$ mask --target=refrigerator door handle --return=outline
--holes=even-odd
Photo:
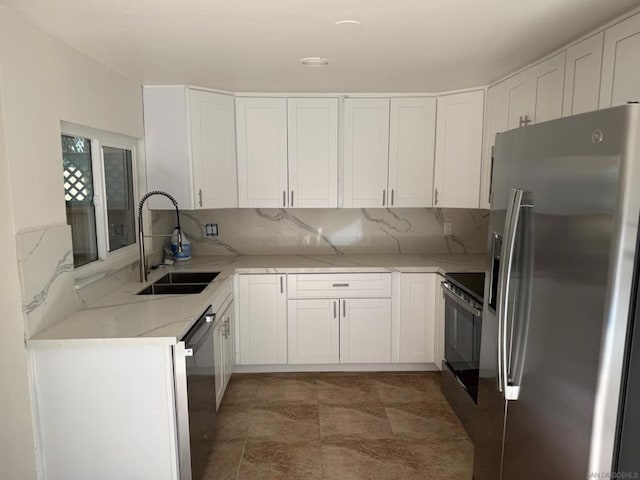
[[[513,254],[515,249],[516,239],[520,217],[520,211],[522,207],[522,199],[524,191],[515,188],[511,190],[511,201],[506,215],[509,220],[508,229],[505,233],[506,240],[503,246],[502,257],[504,260],[504,267],[502,273],[499,304],[498,325],[498,331],[500,336],[498,344],[498,349],[500,353],[499,366],[501,370],[499,376],[502,380],[502,385],[505,400],[517,400],[520,392],[520,386],[509,385],[508,374],[507,329],[507,320],[509,305],[509,292],[511,285],[511,268],[513,265]]]
[[[498,305],[498,369],[499,391],[504,393],[506,400],[517,400],[520,387],[508,386],[507,345],[507,323],[510,283],[517,231],[524,190],[512,189],[507,211],[504,238],[501,255],[501,261],[502,265],[499,282]]]

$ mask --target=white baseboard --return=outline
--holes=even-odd
[[[377,372],[440,371],[434,363],[394,363],[390,364],[386,363],[373,363],[369,364],[322,364],[300,365],[233,365],[233,373],[258,373],[311,372]]]

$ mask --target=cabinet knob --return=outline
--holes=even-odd
[[[382,196],[382,206],[385,206],[386,202],[386,189],[383,189]]]
[[[283,207],[286,207],[286,190],[283,190]]]
[[[290,207],[293,207],[294,205],[294,192],[295,191],[291,190],[290,199]]]
[[[391,192],[391,206],[395,205],[394,204],[394,189],[392,189]]]
[[[438,203],[438,190],[436,187],[435,192],[434,205],[437,205]]]
[[[202,193],[202,189],[199,189],[199,206],[201,207],[203,206]]]

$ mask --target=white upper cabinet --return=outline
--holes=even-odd
[[[235,137],[235,124],[234,101],[232,96],[215,94],[210,92],[190,89],[189,94],[189,112],[191,132],[191,148],[193,163],[193,179],[196,208],[230,208],[238,206]]]
[[[489,208],[491,189],[492,153],[492,149],[495,144],[496,134],[506,131],[508,126],[509,106],[509,79],[489,88],[487,92],[485,110],[483,151],[482,170],[481,187],[480,208]]]
[[[512,129],[561,117],[563,104],[564,81],[566,50],[529,68],[507,80],[508,84],[508,120],[507,129]]]
[[[564,51],[532,67],[532,73],[533,91],[535,95],[534,108],[532,122],[537,123],[559,118],[562,116],[566,51]]]
[[[535,93],[531,70],[526,70],[512,77],[507,81],[508,97],[507,109],[508,115],[507,130],[520,127],[532,122],[535,109]]]
[[[438,97],[436,140],[436,152],[434,174],[434,206],[445,207],[478,208],[479,202],[484,95],[482,90]]]
[[[596,110],[598,109],[604,32],[600,32],[568,48],[566,56],[565,81],[562,116],[568,116]]]
[[[337,208],[338,126],[338,103],[336,98],[289,98],[287,107],[288,111],[288,168],[289,190],[288,206],[294,208]]]
[[[345,104],[344,157],[343,206],[348,208],[353,207],[383,207],[387,205],[388,152],[389,144],[389,106],[390,102],[388,98],[347,98]]]
[[[159,87],[152,86],[143,88],[147,185],[148,190],[161,190],[170,193],[183,209],[237,207],[237,185],[234,131],[233,96],[179,86]],[[151,197],[148,203],[151,209],[167,209],[172,207],[168,200],[160,197]]]
[[[236,98],[236,124],[238,167],[238,195],[240,207],[260,207],[269,208],[286,207],[288,195],[287,168],[287,98]]]
[[[436,99],[431,97],[411,98],[351,98],[345,100],[344,161],[343,207],[432,207],[433,172],[436,112]]]
[[[599,104],[601,109],[624,104],[631,101],[640,101],[640,64],[639,60],[640,44],[640,12],[613,26],[605,31],[604,42],[600,98]]]
[[[436,98],[392,98],[390,106],[389,170],[387,206],[396,207],[427,207],[432,206],[433,184],[433,173],[435,149],[436,115]]]

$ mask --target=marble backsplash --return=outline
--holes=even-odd
[[[191,242],[192,255],[271,255],[294,254],[477,254],[486,253],[488,214],[487,210],[407,208],[403,209],[229,209],[184,211],[180,214],[182,229]],[[175,225],[175,211],[152,211],[152,229],[154,235],[171,234]],[[206,223],[218,223],[219,232],[218,237],[205,237],[205,227]],[[452,222],[452,235],[443,235],[444,222]],[[158,251],[159,243],[155,238],[154,251]],[[168,245],[169,239],[160,242]]]
[[[67,225],[59,225],[16,234],[18,262],[21,285],[23,315],[25,324],[25,335],[27,339],[46,328],[59,322],[84,307],[136,278],[138,271],[137,262],[118,268],[104,268],[99,275],[83,276],[74,271],[71,232],[71,227]]]

